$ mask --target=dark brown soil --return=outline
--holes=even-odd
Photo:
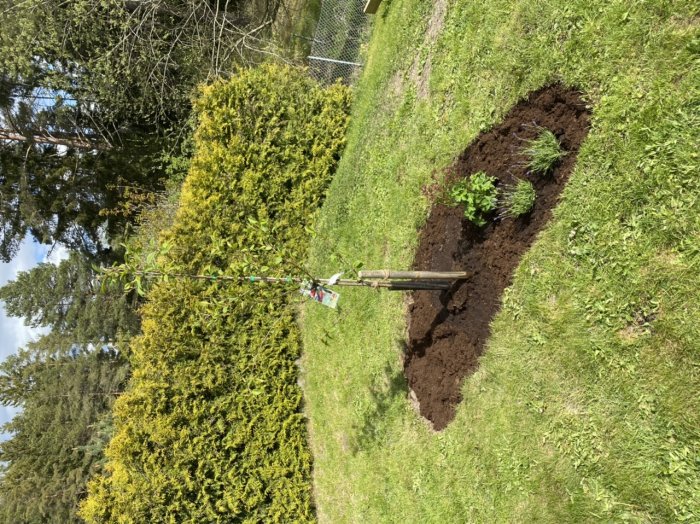
[[[482,170],[497,178],[499,187],[515,183],[516,178],[529,179],[535,187],[537,196],[533,211],[525,217],[499,219],[496,211],[486,227],[478,228],[464,218],[462,209],[435,204],[421,234],[413,268],[420,270],[463,270],[474,274],[468,280],[455,284],[450,290],[442,292],[419,291],[413,293],[408,315],[409,336],[405,367],[408,383],[418,400],[421,414],[433,423],[435,430],[443,429],[454,417],[457,404],[462,400],[460,391],[463,379],[474,372],[489,335],[489,324],[499,308],[502,292],[510,283],[516,266],[539,232],[546,225],[573,168],[580,145],[589,130],[590,120],[587,108],[577,92],[556,84],[535,92],[511,110],[500,125],[483,134],[465,150],[448,170],[446,177],[450,182]],[[542,127],[552,130],[568,153],[548,176],[530,173],[525,164],[528,159],[521,153],[526,140],[535,138]]]

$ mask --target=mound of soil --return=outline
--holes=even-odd
[[[412,294],[408,315],[409,337],[404,367],[408,383],[420,405],[420,413],[431,422],[436,430],[441,430],[454,418],[456,406],[462,400],[460,391],[463,379],[475,371],[489,335],[489,324],[499,308],[502,292],[510,284],[514,270],[540,230],[546,225],[576,161],[578,150],[590,127],[590,115],[578,93],[557,84],[535,91],[506,115],[503,123],[479,136],[448,169],[446,176],[448,184],[482,170],[497,178],[499,187],[512,184],[519,178],[531,180],[538,195],[531,213],[524,217],[489,220],[487,227],[479,228],[464,218],[462,209],[439,204],[434,206],[422,231],[414,265],[417,270],[469,271],[473,276],[442,292],[419,291]],[[567,154],[549,175],[529,173],[526,164],[529,159],[522,154],[526,141],[536,137],[545,127],[555,134]]]

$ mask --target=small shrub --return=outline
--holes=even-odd
[[[453,205],[464,205],[464,216],[476,225],[481,226],[486,225],[485,215],[496,208],[498,196],[498,190],[495,185],[495,177],[491,177],[482,172],[477,172],[469,177],[458,182],[449,189],[449,196]]]
[[[508,186],[504,189],[502,200],[503,216],[517,217],[525,215],[531,211],[536,198],[536,193],[532,183],[526,180],[520,179],[514,185]]]
[[[529,158],[527,165],[531,171],[544,175],[550,172],[558,161],[567,154],[561,147],[555,135],[550,131],[546,129],[542,129],[537,138],[527,141],[527,146],[524,152]]]

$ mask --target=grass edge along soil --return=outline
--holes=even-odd
[[[475,371],[489,335],[489,325],[499,308],[503,291],[511,284],[513,272],[539,232],[545,227],[574,166],[579,148],[590,127],[589,111],[576,90],[555,84],[537,90],[514,107],[497,126],[477,137],[448,169],[446,186],[480,171],[494,177],[502,195],[519,180],[529,180],[536,189],[534,209],[520,217],[505,216],[508,210],[493,210],[486,225],[481,227],[466,219],[462,207],[436,203],[421,231],[414,269],[438,271],[467,271],[471,276],[443,292],[417,291],[413,293],[408,310],[408,341],[404,372],[422,415],[432,422],[434,429],[441,430],[454,418],[456,406],[462,399],[461,391],[463,379]],[[535,172],[524,149],[546,129],[554,133],[566,155],[555,163],[551,172]]]

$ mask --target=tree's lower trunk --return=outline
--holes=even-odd
[[[94,137],[82,135],[75,135],[66,133],[40,134],[24,135],[13,130],[0,128],[0,140],[24,142],[31,142],[39,144],[44,144],[61,145],[70,148],[88,150],[106,150],[113,149],[111,145]]]

